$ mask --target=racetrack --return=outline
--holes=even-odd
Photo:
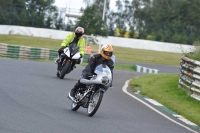
[[[37,62],[31,61],[0,58],[0,133],[157,133],[190,133],[192,132],[172,122],[131,97],[122,91],[122,88],[127,80],[142,75],[142,73],[128,71],[114,70],[114,75],[113,88],[109,89],[105,94],[99,109],[93,117],[87,117],[86,109],[81,108],[76,112],[70,110],[71,102],[67,97],[68,93],[79,78],[84,67],[79,66],[62,80],[56,77],[56,65],[52,63]],[[179,122],[183,124],[182,122],[177,120]],[[166,113],[161,110],[161,112]],[[166,114],[170,117],[170,115]]]

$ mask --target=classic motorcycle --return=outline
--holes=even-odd
[[[80,59],[81,55],[80,54],[79,49],[76,45],[76,43],[73,43],[68,46],[70,47],[66,47],[64,50],[64,54],[63,52],[60,57],[61,59],[61,64],[58,64],[57,78],[58,76],[61,79],[63,79],[65,75],[71,72],[72,71],[75,64],[78,59]]]
[[[100,105],[104,94],[110,86],[112,82],[112,75],[111,71],[108,66],[104,64],[101,64],[96,67],[94,72],[95,74],[88,79],[80,79],[80,84],[81,82],[84,86],[81,87],[76,91],[75,96],[74,98],[70,96],[70,92],[68,96],[71,101],[72,101],[71,108],[74,111],[78,110],[80,106],[84,108],[87,108],[87,112],[88,116],[92,117],[96,112],[98,109]]]

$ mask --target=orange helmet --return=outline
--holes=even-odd
[[[113,49],[111,45],[110,44],[106,44],[102,46],[100,53],[101,54],[103,58],[109,60],[107,59],[111,59],[113,53]]]

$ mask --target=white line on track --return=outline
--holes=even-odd
[[[129,81],[128,79],[125,83],[125,84],[122,89],[123,91],[124,92],[133,98],[137,100],[145,105],[151,109],[164,117],[173,122],[181,126],[190,131],[194,133],[198,133],[199,132],[195,131],[188,127],[174,120],[161,112],[149,104],[138,98],[127,91],[128,84],[131,79]]]

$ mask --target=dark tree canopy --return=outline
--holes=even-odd
[[[0,24],[18,25],[23,26],[39,27],[44,28],[54,28],[57,23],[58,15],[58,11],[57,7],[53,5],[55,1],[53,0],[1,0],[0,3]]]

